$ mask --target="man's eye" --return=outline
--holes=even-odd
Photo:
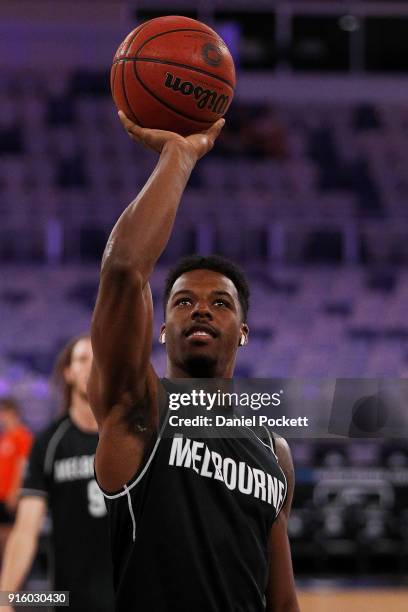
[[[221,299],[217,299],[214,303],[216,305],[228,306],[228,303],[225,301]]]
[[[180,299],[176,301],[176,305],[187,305],[191,304],[191,300],[188,298],[180,298]]]

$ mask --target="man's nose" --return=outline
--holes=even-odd
[[[195,306],[192,311],[191,316],[194,319],[204,318],[207,319],[212,319],[212,314],[207,303],[205,302],[196,302]]]

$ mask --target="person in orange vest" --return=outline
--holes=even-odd
[[[0,562],[2,558],[5,544],[13,523],[21,481],[26,460],[30,451],[32,442],[32,434],[21,421],[19,407],[16,401],[10,397],[2,397],[0,401]]]

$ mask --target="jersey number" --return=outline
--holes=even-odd
[[[88,503],[88,509],[91,516],[96,517],[103,517],[106,513],[106,508],[104,499],[103,495],[98,486],[95,480],[90,480],[87,485]]]

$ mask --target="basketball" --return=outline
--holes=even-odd
[[[236,82],[234,63],[226,44],[216,32],[206,25],[196,20],[180,16],[165,16],[146,21],[127,35],[114,56],[110,79],[113,98],[118,109],[123,111],[129,119],[144,127],[168,130],[184,135],[203,131],[225,114],[232,101]]]

